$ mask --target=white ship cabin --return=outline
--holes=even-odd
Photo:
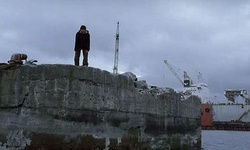
[[[209,99],[209,90],[208,85],[204,83],[192,84],[192,81],[190,80],[184,80],[184,93],[183,93],[185,98],[187,98],[192,95],[198,96],[201,99],[201,103],[206,103],[210,102]]]

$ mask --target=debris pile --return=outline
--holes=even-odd
[[[25,54],[16,53],[11,55],[11,59],[7,62],[9,63],[0,63],[0,70],[12,70],[17,68],[24,64],[25,65],[36,65],[35,62],[36,64],[37,60],[31,59],[32,60],[27,60],[28,56]]]
[[[174,91],[174,89],[166,87],[162,88],[163,87],[152,86],[147,84],[146,81],[147,80],[138,80],[138,79],[135,74],[134,74],[131,72],[127,72],[123,74],[129,77],[132,78],[133,82],[134,80],[134,84],[139,93],[143,94],[150,93],[154,95],[161,95],[165,93],[175,92]]]

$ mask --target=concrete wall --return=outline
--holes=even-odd
[[[130,77],[126,75],[114,75],[108,72],[96,68],[86,67],[78,67],[70,65],[37,65],[32,66],[24,65],[14,70],[0,70],[0,148],[5,149],[47,149],[51,148],[58,149],[115,149],[119,150],[128,149],[134,150],[163,149],[201,149],[200,112],[200,100],[196,97],[191,97],[187,100],[181,101],[181,95],[171,90],[160,91],[156,88],[152,89],[139,89],[135,87],[135,81]]]

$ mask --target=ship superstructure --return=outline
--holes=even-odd
[[[201,83],[203,82],[195,84],[194,84],[190,77],[188,76],[187,72],[184,71],[184,83],[183,96],[184,94],[185,98],[187,98],[192,95],[198,96],[201,100],[202,103],[206,103],[210,101],[209,98],[209,89],[207,84],[205,83]]]
[[[168,62],[167,60],[164,60],[164,62],[168,67],[172,73],[178,80],[182,85],[183,87],[183,91],[182,93],[184,97],[184,99],[186,99],[192,95],[198,96],[200,98],[202,103],[206,103],[209,102],[209,89],[207,84],[202,82],[195,84],[194,85],[193,81],[185,70],[183,73],[183,79],[181,79],[172,67]],[[199,80],[203,81],[201,75],[200,72],[198,76]]]

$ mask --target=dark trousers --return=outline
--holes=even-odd
[[[80,56],[81,51],[83,52],[83,66],[88,66],[88,50],[80,50],[75,50],[75,56],[74,61],[76,66],[79,66],[79,62]]]

